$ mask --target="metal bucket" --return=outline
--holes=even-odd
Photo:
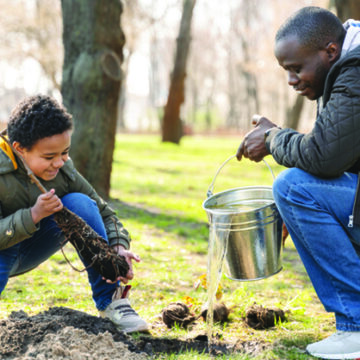
[[[216,177],[224,165],[235,156],[231,156],[219,168],[207,193],[208,199],[204,201],[203,208],[207,213],[210,226],[214,226],[218,232],[224,231],[228,232],[225,258],[226,276],[232,280],[247,281],[264,279],[278,273],[282,268],[282,220],[274,201],[271,186],[250,186],[231,189],[212,195],[213,187]],[[263,160],[268,167],[274,178],[274,175],[269,165]]]

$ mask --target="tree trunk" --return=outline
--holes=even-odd
[[[177,41],[177,45],[173,71],[171,77],[171,81],[167,103],[165,107],[162,128],[162,142],[171,142],[179,144],[182,134],[182,123],[180,117],[180,109],[185,97],[184,92],[184,85],[186,74],[186,64],[188,56],[191,38],[190,37],[192,15],[196,0],[184,0],[182,16],[180,26],[179,35]]]
[[[344,22],[348,19],[352,19],[359,20],[360,18],[360,1],[358,0],[333,0],[333,2],[336,8],[337,16]]]
[[[298,95],[294,104],[292,107],[287,109],[287,115],[285,120],[284,127],[289,128],[296,130],[298,129],[304,102],[304,97],[299,95]]]
[[[75,129],[72,140],[71,156],[78,170],[95,188],[100,196],[107,197],[109,193],[116,130],[117,110],[121,78],[122,51],[125,40],[120,25],[120,16],[122,12],[121,2],[117,0],[104,1],[100,0],[62,0],[64,56],[62,87],[63,102],[69,112],[73,114]]]

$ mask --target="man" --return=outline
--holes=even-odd
[[[360,168],[360,22],[349,20],[343,26],[338,18],[329,11],[316,7],[306,7],[297,12],[287,20],[277,32],[275,44],[275,55],[280,65],[288,74],[288,82],[298,94],[318,103],[317,117],[313,129],[307,134],[302,134],[290,129],[281,129],[265,117],[253,117],[254,129],[246,135],[237,152],[238,161],[243,157],[258,161],[270,153],[278,163],[289,168],[282,172],[275,181],[273,187],[275,201],[317,293],[326,310],[335,313],[336,332],[329,338],[307,346],[307,350],[311,355],[327,359],[352,359],[360,357],[360,257],[360,195],[357,175]]]

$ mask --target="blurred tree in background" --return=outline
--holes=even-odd
[[[360,18],[360,1],[358,0],[332,0],[331,3],[332,6],[335,6],[337,15],[338,15],[340,19],[344,22],[348,19],[352,19],[359,20]]]
[[[0,53],[1,57],[0,64],[1,68],[0,89],[5,96],[5,88],[9,92],[16,88],[31,93],[42,91],[52,95],[59,94],[61,85],[61,69],[63,58],[63,49],[61,35],[62,25],[60,1],[46,0],[27,1],[23,0],[8,1],[0,0],[1,11],[0,16],[0,32],[1,40]],[[34,72],[31,80],[23,81],[30,69]]]
[[[306,5],[329,6],[329,0],[300,0],[296,2],[285,2],[281,0],[229,0],[224,3],[197,0],[192,19],[191,45],[189,49],[184,87],[185,100],[180,107],[179,118],[183,120],[186,134],[203,132],[222,133],[243,133],[251,127],[249,117],[255,112],[261,113],[280,124],[306,129],[310,126],[307,119],[312,119],[315,107],[307,101],[300,107],[300,101],[287,85],[285,76],[277,64],[273,54],[273,39],[278,26],[294,11]],[[118,101],[117,129],[121,131],[136,132],[162,132],[161,123],[164,116],[164,109],[170,94],[170,75],[174,69],[174,59],[184,0],[123,0],[124,10],[121,21],[125,37],[122,85]],[[2,11],[0,15],[0,33],[2,37],[0,84],[0,120],[5,121],[11,108],[25,95],[39,92],[51,94],[62,100],[60,91],[63,59],[61,5],[60,0],[0,0]]]
[[[299,0],[295,2],[279,0],[228,0],[224,2],[197,0],[192,12],[191,27],[191,44],[186,51],[176,49],[183,39],[179,36],[184,0],[123,0],[123,14],[120,0],[103,1],[57,0],[1,0],[0,33],[2,41],[0,48],[0,120],[5,127],[11,109],[25,96],[41,92],[52,95],[64,103],[74,115],[76,126],[72,156],[83,173],[104,196],[108,191],[115,131],[138,132],[153,132],[162,135],[162,121],[165,117],[164,110],[171,93],[171,75],[175,74],[174,54],[187,55],[186,70],[182,74],[183,94],[177,97],[186,101],[178,103],[176,112],[170,116],[169,129],[177,134],[175,140],[179,139],[179,119],[183,120],[184,134],[234,134],[240,137],[251,128],[250,120],[253,113],[260,113],[280,125],[306,131],[312,127],[316,110],[315,103],[298,96],[288,85],[285,72],[279,67],[273,54],[274,38],[277,29],[290,14],[304,6],[319,6],[332,9],[344,21],[348,18],[359,19],[359,0]],[[124,45],[123,31],[127,39]]]
[[[186,69],[191,40],[191,26],[193,11],[196,1],[197,0],[184,0],[179,32],[177,43],[173,71],[172,69],[171,78],[167,102],[165,106],[162,124],[162,141],[167,142],[172,142],[178,144],[183,134],[183,130],[182,121],[180,117],[180,108],[185,99],[185,87]]]
[[[65,52],[63,68],[62,90],[63,102],[73,116],[75,124],[75,129],[72,139],[71,155],[77,168],[96,189],[101,196],[107,197],[110,189],[110,177],[111,173],[116,130],[117,110],[121,80],[121,63],[123,58],[122,51],[125,40],[120,25],[120,17],[122,10],[121,2],[114,0],[104,1],[100,0],[62,0],[63,28],[63,39]]]

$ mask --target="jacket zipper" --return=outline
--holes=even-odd
[[[360,178],[360,173],[358,173],[358,177],[356,190],[354,202],[353,206],[352,213],[353,214],[349,215],[349,220],[348,227],[351,228],[353,227],[354,223],[354,218],[356,213],[356,209],[359,201],[358,197],[359,197]],[[356,221],[357,224],[360,221]]]

